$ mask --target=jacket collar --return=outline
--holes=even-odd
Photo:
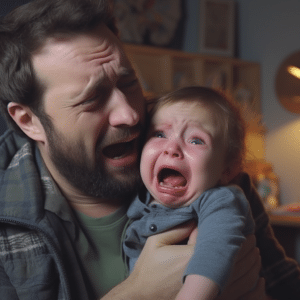
[[[42,159],[39,151],[34,142],[28,138],[22,137],[10,129],[0,139],[0,217],[19,219],[34,224],[39,223],[44,216],[46,210],[52,211],[61,218],[68,221],[72,220],[72,214],[71,209],[50,175]]]

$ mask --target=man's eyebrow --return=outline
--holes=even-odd
[[[127,78],[133,77],[136,76],[136,73],[134,69],[130,68],[122,68],[117,74],[118,79],[117,80],[117,81],[120,80]],[[101,89],[103,86],[103,82],[105,82],[106,78],[104,77],[100,77],[90,88],[89,90],[92,91],[99,89]]]
[[[107,79],[106,77],[100,76],[99,77],[92,85],[88,86],[85,90],[80,92],[79,94],[77,93],[74,94],[72,98],[76,98],[85,95],[87,95],[103,87],[103,81],[104,83]],[[123,67],[117,74],[119,78],[124,78],[134,76],[136,76],[136,73],[134,69],[132,68],[127,68]]]
[[[120,78],[135,76],[136,74],[135,70],[132,68],[127,68],[124,67],[118,72],[117,76]],[[104,81],[105,83],[106,77],[99,77],[90,88],[90,90],[94,90],[100,88],[103,84]]]
[[[96,81],[92,83],[90,82],[83,90],[77,91],[71,96],[72,99],[76,99],[81,100],[85,97],[89,95],[94,92],[102,86],[105,79],[104,77],[99,76],[99,77]]]

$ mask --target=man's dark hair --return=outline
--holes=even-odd
[[[37,80],[32,64],[32,54],[43,46],[47,38],[57,36],[61,34],[72,35],[91,31],[103,22],[116,36],[118,32],[115,23],[112,8],[110,4],[111,0],[34,0],[15,9],[6,16],[0,22],[0,108],[9,125],[19,132],[22,132],[9,115],[7,111],[7,106],[9,102],[14,102],[26,105],[41,119],[45,115],[42,102],[43,88],[42,84]]]

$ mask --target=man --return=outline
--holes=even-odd
[[[1,172],[0,193],[0,291],[2,299],[95,299],[101,297],[105,299],[173,299],[181,285],[181,275],[193,251],[193,238],[191,237],[188,245],[174,245],[195,234],[193,224],[156,236],[147,243],[133,273],[126,279],[126,272],[120,249],[122,234],[127,222],[126,207],[136,193],[139,185],[138,166],[139,146],[146,113],[144,101],[139,83],[116,35],[116,29],[106,1],[97,0],[36,0],[11,13],[1,24],[0,33],[0,96],[2,110],[13,130],[6,133],[0,140],[0,168]],[[261,282],[253,292],[247,293],[257,279],[256,270],[259,266],[256,250],[251,245],[244,248],[223,299],[237,299],[242,295],[247,299],[264,299]],[[289,270],[296,272],[295,264],[289,264]]]

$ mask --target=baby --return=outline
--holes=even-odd
[[[202,87],[188,87],[170,93],[158,100],[150,112],[149,129],[145,145],[142,151],[140,168],[141,176],[147,191],[142,191],[129,208],[128,215],[132,222],[128,227],[123,245],[129,268],[131,271],[148,237],[193,219],[198,222],[198,234],[194,254],[188,265],[183,278],[184,284],[176,299],[213,299],[223,290],[229,277],[235,257],[246,235],[253,233],[254,229],[254,224],[248,202],[240,188],[228,183],[242,170],[245,148],[244,144],[245,132],[245,126],[237,108],[223,95],[211,89]]]

